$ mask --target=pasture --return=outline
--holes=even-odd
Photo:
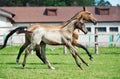
[[[79,69],[77,65],[76,65],[74,60],[72,56],[69,52],[65,55],[63,53],[63,48],[59,47],[53,50],[47,48],[47,57],[48,59],[51,63],[56,69],[55,70],[51,70],[38,59],[38,57],[36,57],[35,52],[33,55],[29,55],[27,59],[26,69],[23,69],[22,67],[22,63],[24,54],[22,54],[20,61],[20,62],[18,65],[15,63],[17,54],[20,47],[18,46],[7,46],[5,49],[1,50],[0,51],[0,79],[120,79],[120,48],[114,47],[109,48],[104,48],[100,47],[99,49],[99,53],[97,56],[94,52],[94,48],[88,48],[88,49],[92,54],[94,58],[94,60],[93,62],[89,60],[89,58],[86,53],[82,49],[78,49],[78,50],[81,54],[81,55],[85,60],[86,61],[91,65],[88,67],[82,63],[83,71]]]

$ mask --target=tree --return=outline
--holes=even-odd
[[[0,0],[0,6],[10,6],[10,4],[11,4],[9,0]]]
[[[120,4],[117,4],[117,6],[120,6]]]
[[[97,6],[112,6],[110,2],[109,1],[101,0],[99,2],[98,0]]]
[[[83,6],[93,6],[95,2],[95,0],[0,0],[0,6],[29,6],[27,5],[32,6],[72,6],[76,5]]]
[[[67,4],[66,5],[67,1],[68,0],[44,0],[43,4],[44,2],[44,6],[66,6]]]
[[[93,6],[95,1],[93,0],[76,0],[76,2],[77,2],[79,6]]]

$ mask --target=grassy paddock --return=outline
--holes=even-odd
[[[15,60],[18,52],[19,46],[15,46],[11,47],[8,47],[2,50],[0,50],[0,79],[120,79],[120,48],[115,48],[117,47],[111,48],[102,48],[102,46],[99,50],[99,55],[94,54],[94,48],[88,48],[89,50],[92,54],[94,58],[94,60],[92,63],[89,59],[87,55],[87,54],[84,53],[86,52],[81,49],[77,50],[81,53],[81,55],[90,65],[90,67],[85,66],[82,62],[82,65],[84,69],[83,71],[80,70],[75,63],[75,62],[70,53],[67,53],[65,56],[62,52],[64,51],[60,47],[53,50],[47,49],[47,57],[48,59],[56,69],[55,70],[51,70],[47,68],[47,66],[42,63],[35,55],[36,54],[30,55],[29,55],[27,60],[26,69],[23,69],[21,64],[23,59],[24,54],[22,54],[20,61],[21,62],[17,65],[16,66]]]

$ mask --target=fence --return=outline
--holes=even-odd
[[[115,34],[106,34],[108,33],[104,34],[106,33],[102,34],[98,34],[96,31],[96,34],[86,34],[88,35],[81,34],[79,35],[79,39],[78,39],[80,43],[86,46],[93,47],[95,47],[95,53],[98,54],[99,52],[99,46],[107,47],[111,47],[115,46],[120,47],[120,34],[119,33]],[[64,53],[66,53],[66,48],[64,48]]]
[[[20,35],[14,34],[16,35],[11,36],[8,41],[7,44],[8,45],[12,46],[17,45],[22,45],[25,41],[25,35],[23,34],[18,34]],[[6,35],[0,35],[0,45],[3,45],[3,43],[6,37]]]
[[[96,29],[96,34],[86,34],[88,35],[80,34],[80,35],[79,39],[78,39],[80,43],[84,45],[89,46],[95,47],[95,53],[98,54],[98,47],[101,46],[111,46],[109,47],[113,46],[117,46],[120,47],[120,34],[119,33],[117,34],[98,34]],[[18,34],[20,35],[15,34],[11,37],[10,37],[8,42],[7,45],[12,45],[10,46],[15,45],[22,45],[25,41],[25,40],[24,36],[25,38],[24,34]],[[3,45],[4,40],[6,36],[7,35],[0,35],[0,45]]]

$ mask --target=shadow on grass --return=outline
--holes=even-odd
[[[47,55],[61,55],[61,53],[47,53]]]
[[[104,52],[106,53],[102,53],[100,54],[112,55],[120,55],[120,52]]]
[[[52,65],[62,65],[60,64],[68,65],[72,63],[60,62],[51,62]],[[47,65],[43,63],[42,62],[38,63],[28,63],[30,62],[26,63],[26,65]],[[22,63],[18,63],[18,64],[10,62],[8,63],[0,63],[0,64],[13,65],[20,65],[21,64],[22,66]]]
[[[0,63],[0,65],[3,65],[4,64],[3,68],[7,69],[6,68],[18,69],[46,69],[44,68],[45,66],[47,70],[48,69],[47,65],[46,65],[42,63],[26,63],[26,67],[24,68],[23,68],[22,63],[17,64],[15,63]]]
[[[0,63],[1,64],[11,65],[15,65],[17,63]]]
[[[14,56],[15,55],[16,56],[18,54],[12,54],[14,53],[8,54],[4,54],[6,53],[2,54],[4,53],[0,54],[2,56]]]
[[[30,69],[48,69],[47,65],[38,63],[36,63],[33,65],[32,66],[33,62],[31,65],[31,63],[27,63],[24,69],[22,65],[23,64],[21,64],[17,66],[12,67],[12,68],[17,69],[23,69],[21,70]]]
[[[41,62],[27,62],[26,64],[26,68],[25,69],[49,69],[46,64],[45,64]],[[10,68],[15,69],[24,69],[22,66],[22,63],[17,64],[14,62],[1,62],[0,65],[2,64],[6,65],[5,69],[8,65],[8,69],[10,66]],[[65,62],[50,62],[52,66],[63,65],[71,65],[71,63]]]
[[[62,65],[63,64],[64,65],[68,65],[72,63],[60,62],[49,62],[53,65]],[[25,64],[32,65],[46,65],[46,64],[39,62],[41,63],[27,63]],[[20,64],[22,64],[21,62]]]

